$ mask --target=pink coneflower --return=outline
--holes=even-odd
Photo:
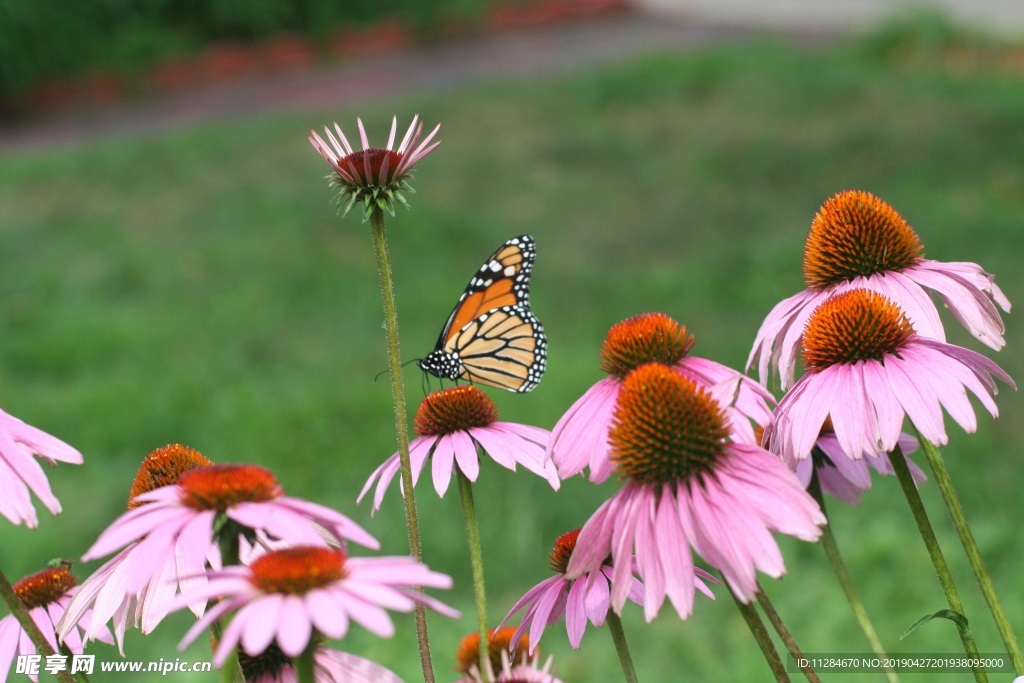
[[[854,460],[844,453],[831,428],[831,421],[826,419],[826,426],[816,442],[810,458],[798,459],[789,458],[785,459],[806,489],[810,484],[812,476],[816,470],[821,491],[852,505],[859,505],[863,492],[872,487],[871,474],[872,470],[883,476],[895,474],[888,458],[868,454]],[[908,455],[919,447],[917,440],[909,435],[901,433],[898,443],[912,477],[918,486],[928,481],[926,475]]]
[[[220,557],[217,548],[212,544],[205,555],[189,551],[189,538],[179,535],[172,550],[156,558],[150,557],[148,548],[139,541],[132,542],[87,578],[77,590],[56,630],[61,638],[75,630],[83,616],[91,610],[92,616],[90,623],[83,627],[83,638],[89,640],[106,631],[106,623],[113,619],[113,631],[122,655],[124,634],[129,626],[141,626],[142,633],[150,633],[166,615],[177,588],[205,581],[202,575],[207,559]],[[195,450],[177,443],[154,450],[144,459],[133,482],[129,496],[128,510],[136,509],[143,504],[136,501],[136,497],[155,489],[174,484],[187,472],[210,465],[211,461]],[[206,603],[200,602],[189,606],[197,617],[202,615]],[[151,565],[156,560],[159,564]]]
[[[219,668],[237,645],[250,656],[261,654],[273,643],[288,657],[296,657],[304,651],[315,633],[330,639],[344,638],[352,621],[381,637],[393,636],[394,626],[385,609],[410,613],[418,602],[449,616],[458,617],[458,612],[419,592],[415,587],[450,588],[451,577],[431,571],[424,565],[408,557],[352,558],[340,550],[318,546],[299,546],[265,553],[247,566],[232,566],[208,572],[206,584],[183,592],[172,606],[177,609],[195,601],[219,599],[185,635],[180,645],[183,649],[204,630],[229,612],[235,612],[223,630],[213,659]]]
[[[596,628],[603,625],[610,609],[610,584],[613,574],[612,566],[606,562],[595,572],[586,573],[574,580],[567,579],[565,575],[568,562],[575,548],[580,530],[578,529],[559,536],[550,555],[550,564],[556,574],[533,587],[511,608],[503,620],[502,625],[521,609],[525,608],[520,624],[510,642],[511,648],[517,648],[521,639],[529,632],[529,650],[532,655],[548,625],[553,624],[564,617],[571,647],[578,650],[588,619]],[[695,568],[694,581],[696,588],[713,600],[714,596],[702,580],[717,581],[702,569]],[[643,605],[643,584],[634,575],[627,595],[628,599],[639,605]]]
[[[647,313],[624,320],[611,328],[601,348],[601,367],[609,376],[597,382],[574,403],[559,420],[552,431],[548,453],[563,480],[590,468],[589,479],[595,483],[604,482],[616,467],[609,458],[608,433],[617,399],[625,378],[635,367],[652,362],[666,364],[704,387],[717,387],[731,396],[725,403],[732,439],[754,442],[754,432],[749,420],[763,426],[770,422],[772,397],[764,388],[736,371],[710,360],[687,355],[694,342],[686,328],[663,313]]]
[[[770,532],[775,531],[809,541],[816,541],[826,520],[814,501],[781,460],[752,442],[730,440],[730,422],[722,402],[712,392],[666,365],[651,363],[635,369],[624,380],[609,432],[610,458],[626,484],[597,510],[581,531],[565,575],[570,580],[601,568],[610,554],[612,562],[611,607],[619,614],[633,584],[633,554],[644,586],[644,610],[647,621],[653,620],[667,596],[682,619],[692,612],[695,584],[691,546],[704,560],[721,571],[733,593],[743,602],[750,602],[757,593],[756,569],[777,578],[785,572],[784,560]]]
[[[335,171],[330,177],[331,184],[337,188],[340,201],[344,201],[343,213],[347,213],[357,203],[363,205],[365,221],[373,210],[379,208],[393,215],[395,202],[408,206],[402,192],[413,192],[409,183],[414,165],[439,145],[441,141],[430,144],[440,127],[440,123],[424,140],[420,141],[423,126],[415,116],[399,146],[394,148],[397,129],[397,116],[393,121],[387,144],[384,148],[371,148],[361,120],[357,119],[362,150],[355,150],[349,143],[338,124],[334,123],[334,134],[328,127],[324,129],[329,143],[312,130],[308,139]]]
[[[323,544],[325,533],[340,545],[350,541],[375,549],[380,546],[375,539],[351,519],[331,509],[305,500],[284,496],[282,487],[271,472],[259,466],[244,464],[218,464],[197,469],[181,475],[177,484],[159,488],[137,496],[134,501],[145,504],[128,511],[107,528],[82,559],[88,561],[113,552],[125,545],[137,541],[147,549],[150,560],[129,582],[129,588],[138,587],[177,545],[176,550],[191,567],[200,567],[214,539],[214,521],[222,515],[239,528],[263,532],[272,538],[285,540],[295,544]]]
[[[1012,379],[992,361],[975,352],[917,335],[904,313],[894,302],[872,291],[857,289],[833,296],[818,307],[808,321],[803,337],[805,374],[781,400],[776,412],[776,422],[765,431],[770,448],[785,458],[807,458],[829,416],[840,448],[853,460],[865,454],[883,457],[896,447],[905,415],[923,436],[936,446],[947,443],[942,408],[969,433],[977,429],[976,415],[966,392],[971,391],[994,417],[999,413],[993,397],[997,393],[996,378],[1015,388]]]
[[[496,462],[512,471],[520,464],[530,471],[543,477],[557,490],[560,483],[555,467],[545,459],[545,451],[550,433],[546,430],[532,426],[497,421],[498,413],[494,404],[486,394],[472,385],[462,385],[429,393],[419,406],[414,422],[415,433],[420,435],[409,444],[413,483],[417,482],[424,465],[430,460],[434,486],[439,496],[444,496],[456,467],[471,481],[476,481],[480,469],[478,446]],[[400,467],[399,454],[395,453],[371,474],[358,497],[360,502],[378,478],[372,510],[379,509],[386,489]]]
[[[513,663],[511,657],[506,654],[499,669],[495,669],[489,661],[485,665],[484,673],[474,667],[465,678],[460,679],[460,683],[563,683],[551,671],[553,660],[551,656],[542,664],[539,658],[530,659],[524,655],[517,663]]]
[[[1004,325],[996,305],[1008,313],[1011,304],[989,274],[976,264],[967,262],[942,262],[924,259],[919,238],[909,224],[889,204],[866,192],[845,190],[824,203],[813,220],[805,248],[803,271],[807,289],[777,304],[762,323],[747,362],[748,369],[756,361],[762,383],[767,383],[771,366],[776,366],[783,391],[793,384],[795,367],[805,325],[816,307],[832,295],[857,288],[875,291],[890,299],[903,309],[918,335],[943,342],[946,336],[931,294],[936,293],[958,321],[980,341],[997,350],[1003,346]]]
[[[474,675],[479,677],[479,672],[484,670],[493,671],[501,671],[506,664],[511,662],[516,649],[511,643],[512,639],[516,632],[516,627],[498,627],[487,631],[488,661],[481,664],[480,657],[479,632],[472,632],[462,638],[457,649],[455,669],[464,676],[456,683],[475,683]],[[528,637],[523,636],[520,648],[524,650],[530,646]]]
[[[79,452],[64,442],[0,410],[0,514],[16,525],[24,522],[30,529],[38,526],[38,519],[29,493],[30,489],[54,515],[61,512],[60,503],[51,491],[47,478],[41,466],[32,456],[36,455],[52,465],[59,461],[80,465],[84,460]]]
[[[77,580],[70,572],[70,563],[61,563],[21,579],[13,585],[14,592],[26,606],[33,621],[55,652],[59,652],[55,625],[61,618],[69,602],[75,594]],[[14,615],[9,615],[0,619],[0,680],[7,680],[11,664],[19,655],[35,655],[37,651],[34,644],[24,631]],[[76,628],[67,633],[62,640],[73,654],[82,654],[84,645],[80,631]],[[96,639],[112,644],[113,638],[108,629],[102,627],[96,635]],[[87,611],[81,616],[80,627],[85,628],[89,626],[92,615]],[[37,680],[37,676],[31,676],[31,680]]]

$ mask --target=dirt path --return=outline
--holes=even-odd
[[[381,56],[319,65],[299,70],[256,76],[215,86],[210,85],[121,105],[67,112],[0,130],[0,151],[35,150],[59,147],[87,139],[135,135],[187,125],[201,120],[229,120],[261,113],[316,108],[382,98],[413,90],[442,90],[470,82],[564,72],[660,50],[689,50],[714,42],[748,39],[754,31],[682,16],[670,18],[627,12],[569,23],[466,38],[432,46],[404,50]],[[804,31],[799,37],[812,40],[822,35]]]

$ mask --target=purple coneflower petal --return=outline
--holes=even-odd
[[[446,434],[438,437],[431,456],[431,470],[433,485],[439,497],[443,497],[446,492],[451,480],[455,456],[455,446],[450,435]]]
[[[562,479],[566,479],[590,467],[589,479],[595,483],[602,483],[615,469],[608,456],[607,428],[611,420],[621,382],[608,376],[598,381],[577,400],[556,423],[546,452],[554,462]]]
[[[242,629],[240,636],[240,644],[246,653],[257,655],[263,652],[270,644],[274,640],[278,626],[281,621],[284,600],[283,596],[276,594],[271,594],[256,602],[249,603],[241,608],[234,618],[239,621]]]

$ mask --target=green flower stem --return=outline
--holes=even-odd
[[[791,633],[785,625],[772,603],[762,588],[758,584],[757,599],[758,603],[795,661],[799,663],[806,659]],[[800,665],[801,670],[810,683],[821,683],[812,667],[808,665]]]
[[[67,644],[62,642],[60,645],[60,652],[66,657],[69,663],[74,656],[74,654],[67,645]],[[75,681],[78,683],[89,683],[89,679],[87,675],[84,671],[77,671],[74,675]]]
[[[232,658],[235,663],[224,666],[220,669],[221,681],[224,683],[239,683],[239,681],[244,681],[244,677],[240,678],[237,674],[241,674],[241,670],[237,662],[237,655]],[[219,628],[216,636],[219,640]]]
[[[777,683],[788,683],[790,679],[767,630],[753,605],[743,603],[729,589],[729,593],[732,597],[747,625],[759,646],[772,672]]]
[[[471,481],[462,472],[456,468],[460,497],[462,503],[471,562],[475,600],[478,620],[480,659],[481,672],[486,671],[485,664],[489,655],[489,646],[487,632],[486,600],[481,546]]]
[[[884,662],[888,661],[886,653],[862,602],[857,593],[832,531],[831,521],[822,528],[822,547],[858,623],[874,654]],[[829,518],[816,469],[814,471],[809,491],[818,503],[824,515]],[[892,667],[886,666],[885,671],[886,680],[890,683],[899,683],[899,679]]]
[[[405,505],[406,523],[411,556],[417,561],[422,561],[422,549],[410,459],[404,384],[401,371],[397,311],[382,209],[378,207],[373,210],[370,216],[371,235],[375,253],[385,316],[385,328],[398,450],[400,461],[400,473]],[[417,603],[415,609],[415,620],[421,664],[425,683],[434,683],[435,679],[432,665],[428,636],[425,605]]]
[[[223,566],[240,565],[240,536],[244,528],[220,513],[215,521],[214,526]],[[236,648],[221,669],[221,680],[225,683],[245,683],[245,677],[241,667]],[[211,624],[211,633],[215,642],[220,643],[223,630],[223,617]]]
[[[295,669],[298,683],[315,683],[314,653],[316,649],[316,640],[320,637],[314,634],[306,648],[293,662]]]
[[[54,654],[52,647],[32,619],[26,606],[18,596],[1,569],[0,572],[0,597],[10,613],[15,617],[36,648],[36,652],[43,657]],[[56,673],[56,678],[64,683],[75,683],[74,679],[67,669]]]
[[[623,672],[626,683],[638,683],[638,681],[627,643],[620,617],[612,610],[609,610],[606,619],[608,629],[614,643]]]
[[[889,452],[888,457],[909,505],[947,600],[950,609],[966,617],[965,612],[936,536],[928,518],[921,498],[908,467],[903,452],[898,445],[893,451]],[[957,628],[966,654],[972,659],[979,659],[979,654],[969,627],[965,625]],[[989,679],[983,667],[973,667],[975,680],[982,683]]]
[[[977,581],[1013,663],[1014,672],[1018,675],[1024,675],[1024,659],[1018,641],[996,592],[990,577],[985,567],[978,547],[966,519],[965,514],[946,467],[936,446],[920,435],[915,426],[915,434],[928,461],[933,474],[935,483],[941,494],[962,544]]]

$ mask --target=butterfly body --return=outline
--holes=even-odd
[[[545,369],[547,344],[542,325],[529,308],[529,285],[536,252],[535,243],[529,235],[523,235],[508,240],[484,263],[470,281],[449,317],[440,335],[434,350],[418,363],[424,371],[441,378],[489,385],[515,392],[528,392],[537,386]]]

